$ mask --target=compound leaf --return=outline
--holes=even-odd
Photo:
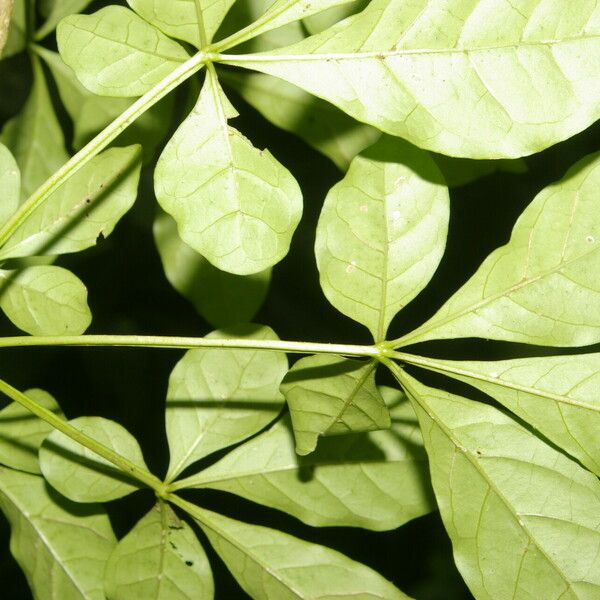
[[[0,463],[14,469],[36,474],[40,474],[38,451],[42,443],[49,433],[53,432],[53,427],[16,402],[12,402],[0,411]],[[24,393],[38,404],[58,415],[63,416],[59,406],[54,398],[46,391],[39,389],[30,389]]]
[[[353,160],[344,179],[331,189],[325,200],[317,228],[315,250],[322,288],[329,301],[340,311],[368,327],[376,341],[384,340],[388,325],[397,312],[418,294],[430,280],[444,252],[449,216],[449,196],[439,171],[428,154],[398,139],[385,137]]]
[[[209,70],[196,107],[179,128],[163,152],[155,172],[155,187],[157,198],[163,209],[175,218],[181,238],[219,269],[241,275],[256,273],[274,265],[287,254],[293,233],[300,219],[302,211],[302,196],[299,186],[291,174],[267,150],[259,151],[240,133],[228,125],[228,120],[238,115],[223,93],[213,69]]]
[[[104,600],[102,581],[106,562],[116,543],[108,516],[102,506],[77,504],[60,497],[49,488],[42,477],[0,467],[0,506],[11,526],[11,552],[23,570],[35,598],[41,600]]]
[[[40,265],[27,267],[18,271],[0,270],[0,307],[17,327],[33,335],[80,335],[88,328],[92,318],[87,302],[87,290],[83,283],[71,272],[61,267]]]
[[[166,276],[173,287],[193,304],[197,311],[213,326],[222,327],[238,323],[251,321],[266,297],[271,277],[271,269],[245,276],[236,275],[219,270],[180,239],[175,222],[169,215],[160,211],[154,222],[154,236]]]
[[[72,15],[62,20],[57,29],[57,40],[60,53],[65,63],[72,68],[80,81],[89,90],[100,95],[126,97],[142,95],[190,57],[182,46],[167,37],[130,10],[113,4],[90,15]]]
[[[231,349],[194,349],[187,352],[172,371],[167,395],[166,426],[170,452],[170,463],[167,480],[172,480],[184,469],[197,460],[215,451],[240,441],[259,431],[275,418],[283,406],[283,399],[279,391],[279,385],[287,370],[288,363],[285,353],[261,350]],[[214,339],[239,338],[266,340],[279,339],[269,327],[250,324],[244,324],[225,330],[212,332],[207,337]]]
[[[389,428],[391,423],[389,412],[375,384],[375,371],[378,363],[373,360],[366,362],[348,359],[333,355],[316,355],[303,358],[297,361],[285,376],[281,387],[290,411],[296,443],[296,452],[301,455],[309,454],[317,447],[318,437],[345,433]]]
[[[453,295],[431,319],[400,341],[403,345],[432,339],[480,337],[548,346],[580,346],[600,342],[600,214],[597,190],[600,183],[600,155],[596,154],[585,158],[569,170],[563,179],[540,192],[515,224],[510,241],[490,255],[466,284]]]
[[[212,599],[214,595],[214,586],[209,563],[204,551],[191,527],[185,522],[179,519],[173,510],[165,502],[158,502],[133,528],[118,544],[112,553],[107,563],[105,580],[105,594],[112,600],[128,600],[139,598],[158,600],[188,600],[192,598]]]
[[[141,487],[138,483],[105,459],[55,429],[46,439],[39,452],[40,466],[44,476],[52,486],[69,499],[79,502],[103,502],[123,497]],[[68,422],[75,428],[109,448],[141,468],[147,470],[140,447],[136,439],[118,423],[101,417],[79,417]]]
[[[476,598],[482,600],[543,598],[547,600],[592,600],[600,595],[600,481],[593,475],[548,445],[495,408],[422,385],[407,375],[400,377],[415,406],[429,457],[432,481],[443,521],[453,543],[456,564]]]
[[[332,598],[346,598],[402,600],[408,598],[379,574],[367,567],[331,549],[304,541],[284,533],[264,527],[246,524],[188,504],[190,514],[196,519],[216,551],[244,590],[255,600],[286,600]]]
[[[379,530],[393,529],[412,519],[432,511],[435,505],[428,483],[427,461],[414,411],[404,395],[389,387],[382,390],[390,408],[392,423],[391,430],[346,435],[322,440],[315,452],[304,458],[296,455],[290,421],[287,417],[280,420],[268,430],[232,451],[217,463],[179,483],[178,487],[210,488],[227,491],[288,513],[313,526],[351,526]]]
[[[3,225],[7,220],[15,212],[19,205],[20,201],[20,174],[18,166],[13,156],[6,146],[0,143],[0,225]]]
[[[226,56],[227,63],[276,75],[338,106],[353,117],[404,138],[421,147],[445,154],[474,158],[510,158],[535,153],[584,129],[600,117],[600,21],[596,4],[587,0],[575,0],[569,4],[569,17],[565,19],[562,3],[552,1],[511,3],[504,0],[418,0],[375,0],[363,11],[306,40],[280,50],[252,56]]]

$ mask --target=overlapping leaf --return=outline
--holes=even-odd
[[[315,250],[323,291],[331,303],[340,311],[368,327],[376,341],[383,341],[391,318],[424,288],[437,268],[445,247],[449,215],[449,196],[440,173],[429,155],[397,139],[385,137],[354,159],[344,179],[330,190],[323,207],[317,229]]]
[[[600,480],[542,441],[495,408],[424,386],[406,375],[402,379],[417,411],[430,463],[432,481],[444,523],[453,543],[455,559],[458,567],[474,595],[480,600],[543,598],[547,600],[592,600],[600,595]]]
[[[402,339],[403,345],[432,339],[478,337],[553,346],[582,346],[600,341],[600,215],[597,190],[600,183],[600,155],[591,155],[571,168],[562,180],[542,191],[522,214],[515,226],[509,243],[491,254],[472,277],[430,320]]]
[[[366,431],[388,428],[391,424],[389,412],[375,384],[376,361],[365,362],[348,359],[333,355],[317,355],[303,358],[297,361],[284,378],[281,389],[285,397],[290,411],[296,443],[296,452],[301,455],[309,454],[316,448],[319,437],[351,432]]]
[[[284,353],[241,349],[196,349],[188,351],[176,366],[171,374],[167,396],[166,426],[170,452],[170,464],[167,479],[172,480],[184,469],[197,460],[215,451],[240,441],[259,431],[275,418],[283,406],[283,398],[279,392],[279,385],[287,370],[287,359]],[[206,336],[214,339],[222,338],[277,339],[275,333],[268,327],[248,324],[222,331],[216,331]]]
[[[0,144],[0,225],[4,224],[9,217],[15,212],[20,202],[20,174],[18,166],[13,156],[6,146]]]
[[[597,6],[587,0],[575,0],[569,4],[569,18],[564,18],[563,4],[554,2],[522,3],[517,7],[503,0],[423,0],[408,3],[403,0],[373,0],[364,11],[300,43],[261,56],[226,57],[226,62],[278,76],[336,105],[354,117],[427,149],[451,155],[478,158],[516,157],[531,154],[585,129],[600,116],[600,29]]]
[[[50,9],[42,26],[36,32],[34,37],[38,40],[42,39],[52,32],[63,18],[72,14],[82,12],[93,0],[57,0],[51,4]]]
[[[213,71],[209,71],[197,104],[190,116],[183,122],[163,152],[155,172],[155,186],[157,198],[163,209],[175,218],[181,238],[219,269],[238,274],[247,274],[259,272],[275,264],[287,254],[293,233],[300,219],[302,208],[302,196],[298,185],[293,177],[267,150],[259,151],[240,133],[228,125],[228,120],[238,115],[223,93]]]

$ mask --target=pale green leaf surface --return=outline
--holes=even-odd
[[[426,286],[436,270],[445,248],[449,215],[449,194],[439,171],[428,154],[398,139],[385,137],[353,160],[344,179],[330,190],[323,206],[316,233],[315,251],[321,286],[328,300],[341,312],[368,327],[376,341],[383,341],[391,319]]]
[[[429,458],[432,481],[443,521],[453,543],[455,562],[477,600],[497,600],[501,598],[559,600],[594,600],[600,596],[600,480],[542,441],[495,408],[425,386],[404,374],[403,384],[414,401]]]
[[[194,599],[211,600],[215,594],[211,570],[205,553],[194,532],[186,522],[179,519],[173,510],[165,502],[159,502],[149,511],[117,545],[107,562],[105,581],[105,593],[110,600],[187,600]]]
[[[0,259],[39,255],[55,255],[83,250],[96,244],[98,240],[108,237],[121,217],[130,209],[136,198],[141,165],[141,146],[131,146],[126,148],[112,148],[96,156],[79,170],[47,198],[45,202],[29,215],[15,231],[0,250]]]
[[[381,135],[379,131],[369,126],[358,122],[332,105],[309,94],[303,90],[280,79],[259,73],[237,73],[223,70],[219,78],[243,97],[242,98],[257,110],[267,119],[278,127],[298,136],[311,146],[332,160],[341,170],[345,171],[353,158],[360,152],[375,142]]]
[[[0,0],[0,56],[8,38],[11,19],[12,12],[14,3],[14,0]]]
[[[23,570],[36,600],[105,600],[102,581],[106,562],[116,542],[108,516],[101,505],[83,506],[69,501],[50,490],[42,477],[0,467],[0,506],[11,526],[11,552]]]
[[[331,549],[304,541],[284,533],[264,527],[246,524],[200,508],[196,507],[192,515],[198,522],[216,551],[244,590],[255,600],[331,600],[343,598],[352,598],[358,600],[400,600],[409,598],[373,570]]]
[[[175,222],[167,213],[160,212],[154,222],[154,236],[166,276],[173,287],[193,304],[197,311],[213,326],[221,327],[238,323],[251,321],[266,297],[271,277],[270,269],[246,276],[236,275],[219,270],[180,239]]]
[[[450,155],[477,158],[513,158],[537,152],[588,127],[600,117],[600,6],[588,0],[571,0],[565,13],[564,3],[553,0],[513,3],[502,0],[373,0],[364,11],[307,40],[268,54],[226,58],[226,62],[278,76],[340,107],[350,115],[394,135],[398,135],[423,148]]]
[[[284,401],[279,391],[279,386],[288,368],[286,353],[260,350],[230,349],[195,349],[187,352],[171,373],[167,395],[166,418],[166,427],[170,453],[170,463],[167,480],[172,480],[184,469],[197,460],[215,451],[240,441],[259,431],[274,419],[282,409]],[[244,324],[225,330],[212,332],[207,337],[216,339],[237,338],[277,340],[277,336],[269,327],[250,324]]]
[[[347,435],[322,440],[315,452],[304,458],[297,455],[294,449],[294,439],[289,418],[283,418],[265,432],[235,449],[215,464],[186,480],[186,487],[209,488],[223,490],[288,513],[313,526],[349,526],[380,530],[393,529],[412,519],[434,510],[435,503],[428,482],[427,461],[414,411],[404,395],[389,387],[382,390],[390,408],[392,423],[391,430]]]
[[[288,252],[291,239],[302,213],[302,196],[299,186],[291,174],[266,150],[260,151],[236,130],[228,125],[228,120],[238,115],[223,93],[213,71],[209,70],[196,107],[179,128],[164,150],[155,171],[155,187],[157,198],[163,209],[175,218],[181,238],[219,269],[241,275],[259,272],[279,262]]]
[[[60,21],[64,18],[72,14],[82,12],[93,0],[58,0],[52,3],[51,7],[44,23],[36,32],[34,36],[36,40],[41,40],[49,34],[54,31]]]
[[[388,409],[375,384],[375,371],[378,363],[374,360],[367,362],[348,359],[333,355],[317,355],[300,358],[286,374],[280,389],[285,396],[291,416],[296,444],[296,452],[301,455],[306,455],[315,450],[319,437],[324,436],[389,428],[391,423]]]
[[[16,402],[12,402],[0,411],[0,463],[14,469],[37,474],[41,472],[39,467],[38,450],[46,436],[54,429],[47,423]],[[25,394],[40,405],[62,417],[62,413],[55,399],[46,391],[39,389],[26,390]]]
[[[148,91],[189,57],[184,48],[166,36],[128,9],[113,4],[90,15],[72,15],[60,22],[57,31],[58,48],[63,59],[74,71],[81,83],[90,91],[101,95],[122,97],[139,96]]]
[[[452,296],[429,321],[401,339],[402,345],[434,339],[479,337],[549,346],[580,346],[600,342],[600,204],[598,193],[600,182],[600,154],[586,157],[569,170],[563,179],[540,192],[517,221],[508,244],[494,251],[465,285]]]
[[[61,267],[40,265],[27,267],[18,271],[0,270],[0,307],[17,327],[32,335],[81,335],[90,324],[92,317],[87,302],[87,290],[83,283],[71,272]]]
[[[2,48],[0,46],[0,57],[7,58],[16,54],[24,50],[27,42],[26,23],[26,0],[14,0],[14,2],[3,0],[6,5],[12,9],[10,16],[10,22],[8,26],[8,35]],[[3,18],[5,19],[7,13],[5,13]]]
[[[7,220],[15,211],[18,207],[20,202],[20,172],[17,163],[9,150],[2,144],[0,144],[0,224],[4,224]]]
[[[600,354],[581,354],[570,356],[559,356],[498,361],[445,361],[437,359],[431,363],[433,369],[472,385],[493,397],[552,441],[578,459],[589,469],[600,476],[600,377]]]
[[[21,199],[27,198],[49,177],[70,158],[65,149],[63,134],[55,114],[42,69],[38,60],[33,60],[33,85],[24,107],[16,116],[5,124],[0,139],[12,152],[21,171]]]
[[[44,442],[39,453],[40,465],[43,475],[52,486],[69,499],[79,502],[103,502],[119,498],[139,489],[140,484],[108,461],[60,432],[56,430]],[[116,422],[100,417],[80,417],[69,421],[73,427],[104,445],[143,469],[147,470],[138,442],[126,429]]]

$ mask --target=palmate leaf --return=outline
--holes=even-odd
[[[175,218],[181,238],[219,269],[242,275],[259,272],[275,264],[287,254],[293,233],[302,214],[302,196],[299,186],[291,174],[266,150],[260,151],[227,122],[238,114],[223,93],[213,69],[209,69],[196,107],[179,128],[164,150],[155,171],[155,187],[157,198],[163,209]]]
[[[185,522],[179,519],[169,505],[159,501],[133,528],[118,544],[112,553],[106,566],[105,593],[110,600],[129,600],[136,598],[147,600],[187,600],[194,598],[209,600],[213,598],[214,586],[209,563],[204,551],[191,527]]]
[[[6,146],[0,144],[0,225],[3,225],[19,206],[20,200],[20,174],[18,166],[13,156]]]
[[[437,268],[445,247],[449,215],[449,198],[441,174],[428,154],[398,139],[385,137],[354,159],[344,179],[330,190],[323,207],[317,228],[315,250],[322,288],[329,301],[340,311],[368,327],[376,341],[384,340],[388,326],[394,315],[424,288]]]
[[[598,392],[600,388],[600,354],[580,354],[571,356],[561,356],[494,361],[463,361],[427,360],[429,368],[465,382],[479,389],[493,397],[552,441],[575,457],[600,477],[600,398]]]
[[[78,171],[61,186],[14,231],[0,251],[0,259],[39,255],[55,255],[82,250],[96,244],[98,240],[108,237],[119,220],[132,206],[136,198],[141,165],[141,146],[132,146],[127,148],[112,148],[96,156]]]
[[[191,302],[199,313],[213,326],[220,327],[251,321],[265,299],[271,278],[271,269],[245,276],[236,275],[219,270],[180,239],[175,222],[167,213],[160,212],[154,222],[154,236],[166,276],[173,287]]]
[[[366,362],[348,359],[333,355],[317,355],[303,358],[297,361],[284,377],[281,387],[290,411],[296,443],[296,452],[301,455],[309,454],[317,447],[318,437],[360,431],[366,431],[389,428],[391,423],[389,412],[375,384],[375,371],[378,363],[373,360]]]
[[[598,6],[587,0],[573,0],[565,13],[563,4],[549,1],[514,4],[500,0],[422,0],[410,3],[403,0],[373,0],[364,11],[307,40],[264,55],[225,58],[225,62],[278,76],[340,107],[354,117],[427,149],[451,155],[475,158],[517,157],[537,152],[586,128],[600,116],[600,52]]]
[[[255,600],[279,600],[351,598],[390,600],[402,600],[408,597],[377,573],[337,552],[320,545],[309,543],[276,530],[240,522],[188,504],[190,514],[196,519],[216,551],[244,590]]]
[[[190,57],[183,47],[160,32],[129,9],[114,4],[89,15],[72,15],[62,20],[57,29],[57,40],[60,53],[65,63],[72,68],[80,81],[88,90],[100,95],[125,97],[142,95]]]
[[[11,552],[23,570],[35,598],[41,600],[104,600],[103,578],[106,562],[116,543],[108,516],[101,505],[84,506],[69,501],[50,490],[42,477],[0,467],[0,506],[11,526]]]
[[[600,480],[542,441],[495,408],[425,386],[407,375],[400,378],[416,409],[429,458],[433,486],[445,526],[452,540],[456,564],[474,595],[480,600],[543,598],[547,600],[594,600],[600,595]]]
[[[597,190],[600,183],[600,155],[592,155],[585,158],[570,169],[562,180],[543,190],[518,219],[508,244],[493,252],[465,285],[454,294],[430,320],[397,342],[402,345],[434,339],[478,337],[551,346],[582,346],[600,341],[600,207]]]
[[[279,390],[279,385],[287,370],[288,365],[285,353],[239,349],[195,349],[187,352],[171,373],[167,395],[166,418],[166,427],[170,453],[170,462],[167,478],[170,482],[193,462],[215,451],[238,442],[259,431],[273,420],[281,410],[284,402]],[[279,339],[269,327],[250,324],[244,324],[222,331],[215,331],[205,337],[216,339],[222,338]]]
[[[40,467],[45,478],[52,486],[69,499],[79,502],[103,502],[122,497],[138,489],[141,485],[108,461],[55,429],[45,440],[39,452]],[[69,421],[70,425],[114,451],[136,465],[147,470],[138,442],[126,429],[116,422],[100,417],[80,417]]]
[[[390,430],[346,435],[321,441],[316,451],[305,458],[298,457],[294,449],[294,440],[289,419],[284,417],[268,430],[232,451],[215,464],[179,483],[178,487],[215,489],[227,491],[251,500],[286,512],[313,526],[351,526],[379,530],[393,529],[412,519],[434,510],[431,490],[428,483],[427,461],[414,411],[404,395],[389,387],[381,390],[390,408],[392,425]]]
[[[81,335],[90,324],[92,316],[87,303],[87,290],[83,283],[72,273],[64,268],[53,266],[38,265],[26,267],[20,270],[0,270],[0,307],[16,326],[32,335]]]

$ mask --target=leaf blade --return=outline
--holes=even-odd
[[[4,224],[12,215],[18,207],[20,202],[20,173],[19,168],[13,156],[6,146],[0,143],[0,189],[2,192],[2,202],[0,202],[0,224]]]

